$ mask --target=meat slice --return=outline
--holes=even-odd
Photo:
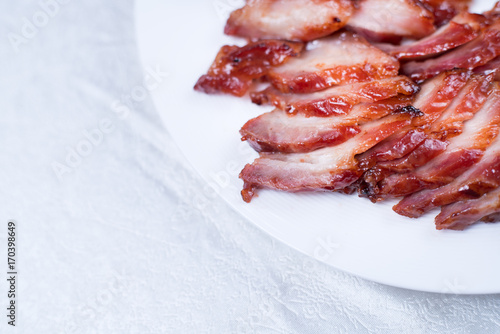
[[[476,103],[462,99],[456,103],[455,110],[468,114],[469,119],[476,108],[480,110],[475,113],[473,118],[466,122],[462,133],[447,141],[435,139],[430,136],[423,144],[410,154],[409,162],[406,167],[411,172],[390,175],[379,182],[373,196],[379,200],[407,195],[423,189],[436,188],[452,181],[480,160],[484,152],[498,135],[500,128],[500,91],[497,87],[491,94],[485,104],[486,92],[482,93],[483,99],[475,99]],[[456,127],[461,129],[461,125]]]
[[[411,131],[414,145],[413,149],[408,146],[408,154],[400,158],[381,162],[376,165],[375,169],[368,172],[369,175],[376,174],[378,179],[394,173],[401,173],[408,172],[417,167],[421,166],[438,155],[445,150],[448,144],[447,140],[461,133],[464,122],[472,118],[485,102],[491,87],[492,76],[474,75],[469,79],[467,83],[444,111],[440,115],[437,119],[428,124],[424,123],[425,127],[420,127]],[[427,110],[425,104],[421,106],[422,100],[419,94],[415,104],[420,106],[423,110]],[[368,193],[372,193],[371,189]]]
[[[472,41],[453,50],[443,55],[433,59],[429,59],[421,62],[414,61],[404,64],[401,69],[403,73],[409,76],[413,79],[419,82],[432,77],[444,71],[456,68],[471,69],[487,64],[491,60],[500,55],[500,23],[496,23],[481,32],[480,36]]]
[[[438,119],[431,124],[427,132],[434,138],[438,138],[444,140],[456,136],[462,132],[463,123],[473,117],[475,113],[479,110],[486,100],[492,89],[493,75],[476,74],[471,76],[466,85],[461,90],[449,106],[441,115]]]
[[[443,207],[440,214],[435,219],[437,229],[440,230],[446,229],[457,230],[463,230],[469,226],[481,220],[488,222],[495,222],[500,220],[500,187],[494,190],[477,199],[459,202]]]
[[[273,111],[262,115],[247,122],[240,131],[242,139],[249,142],[250,146],[258,152],[280,152],[287,153],[308,152],[322,147],[336,145],[346,141],[360,132],[360,127],[355,123],[346,121],[344,117],[330,117],[326,118],[314,117],[309,118],[302,115],[291,115],[279,109]]]
[[[347,0],[247,0],[245,6],[232,12],[226,24],[224,32],[229,35],[239,36],[254,39],[276,38],[290,40],[308,41],[329,35],[346,25],[354,9],[353,1]]]
[[[435,208],[456,202],[465,200],[478,198],[484,194],[497,188],[500,186],[500,176],[498,172],[500,169],[500,141],[497,136],[497,140],[485,151],[481,160],[461,175],[448,184],[438,188],[424,190],[406,197],[393,208],[396,213],[412,218],[416,218]]]
[[[466,71],[456,70],[440,74],[440,75],[424,83],[416,97],[413,105],[423,113],[422,116],[413,118],[411,125],[388,138],[372,149],[357,157],[362,167],[367,170],[384,161],[390,161],[404,157],[411,152],[427,138],[426,132],[432,123],[438,119],[446,108],[451,104],[453,100],[466,83],[471,74]]]
[[[339,145],[320,149],[309,153],[292,153],[288,154],[278,153],[260,153],[260,157],[251,164],[247,164],[240,174],[244,182],[244,188],[242,192],[242,197],[246,202],[250,202],[257,188],[266,188],[289,191],[312,190],[336,190],[343,189],[357,180],[362,173],[358,166],[354,156],[370,148],[383,139],[409,124],[411,115],[405,113],[387,116],[377,121],[367,123],[362,126],[359,134]]]
[[[494,79],[497,81],[500,81],[500,56],[490,61],[486,64],[482,66],[475,68],[474,71],[476,73],[490,74],[491,73],[495,75]]]
[[[353,137],[361,131],[361,124],[384,117],[391,113],[398,111],[413,111],[408,107],[412,102],[412,98],[407,96],[401,96],[373,103],[366,103],[358,104],[346,115],[323,117],[307,117],[301,114],[291,114],[279,109],[264,114],[247,122],[240,131],[243,140],[247,140],[254,149],[259,152],[281,152],[288,153],[307,152],[327,146],[337,145]]]
[[[393,56],[400,60],[411,60],[427,58],[455,48],[464,44],[474,39],[479,36],[479,32],[486,18],[481,15],[464,12],[454,17],[452,21],[442,27],[431,35],[415,42],[399,46],[385,45],[380,46],[383,50],[388,52]]]
[[[406,197],[393,208],[396,213],[412,218],[416,218],[435,208],[456,202],[465,200],[478,198],[484,194],[493,190],[500,186],[500,176],[498,171],[500,170],[500,146],[498,140],[488,148],[479,162],[450,183],[439,188],[424,190]]]
[[[482,144],[487,147],[482,156],[481,160],[451,182],[439,188],[430,190],[426,190],[419,192],[407,197],[395,206],[394,209],[397,213],[410,217],[418,217],[436,207],[449,204],[458,201],[479,197],[485,193],[500,186],[500,137],[497,135],[495,140],[488,147],[488,138],[493,134],[494,128],[490,127],[489,129],[485,129],[485,137],[479,137],[479,141],[484,140]],[[500,115],[500,97],[497,87],[481,110],[489,109],[490,114],[497,114],[493,116],[497,123],[497,127],[500,126],[499,113]],[[481,142],[477,142],[477,147],[481,146]],[[476,138],[471,138],[470,142],[478,139]],[[481,148],[481,152],[485,149]]]
[[[368,81],[397,76],[399,68],[398,61],[377,48],[369,44],[365,39],[350,32],[342,32],[332,36],[314,41],[309,43],[305,52],[299,57],[292,59],[285,64],[271,70],[267,76],[271,84],[284,93],[308,93],[318,91],[336,85],[349,84],[364,81]]]
[[[435,19],[435,23],[437,26],[441,26],[447,23],[454,17],[459,13],[467,10],[470,0],[421,0],[419,1],[434,14]]]
[[[370,41],[397,43],[404,37],[418,39],[425,37],[431,34],[435,31],[433,14],[422,5],[416,1],[410,0],[360,0],[358,5],[359,7],[351,17],[348,23],[348,27],[362,35]]]
[[[259,78],[267,74],[270,68],[283,63],[291,57],[297,57],[305,46],[301,43],[276,40],[266,40],[257,42],[250,43],[242,47],[234,46],[223,46],[217,55],[207,74],[200,77],[194,88],[199,91],[210,94],[219,93],[227,93],[239,96],[243,96],[251,85],[253,79]]]
[[[399,76],[391,78],[373,81],[340,86],[335,86],[319,92],[306,94],[289,94],[283,93],[272,87],[266,89],[260,92],[251,93],[251,98],[254,103],[259,104],[271,104],[290,113],[301,113],[308,116],[321,116],[340,115],[347,114],[355,104],[367,102],[374,102],[383,100],[400,95],[405,95],[410,96],[417,92],[419,88],[413,81],[404,76]]]

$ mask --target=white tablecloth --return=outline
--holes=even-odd
[[[131,0],[107,2],[92,0],[3,1],[0,7],[0,89],[2,116],[0,123],[0,154],[2,165],[0,176],[0,254],[4,253],[1,268],[6,268],[6,242],[7,222],[13,218],[17,224],[17,252],[18,284],[16,329],[7,324],[7,282],[2,278],[0,285],[1,333],[374,333],[487,333],[500,332],[500,299],[499,295],[473,296],[422,293],[385,286],[354,277],[318,262],[274,240],[237,214],[219,198],[199,191],[204,185],[179,152],[162,125],[149,97],[141,97],[137,88],[144,79],[136,47],[133,16],[134,4]],[[492,257],[492,266],[498,254],[477,254]]]

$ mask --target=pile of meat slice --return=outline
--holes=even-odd
[[[248,43],[244,47],[223,46],[207,73],[198,80],[195,89],[209,94],[222,93],[249,97],[254,104],[271,106],[270,111],[248,121],[241,129],[241,135],[261,156],[245,166],[239,177],[244,181],[243,198],[248,203],[260,188],[288,191],[320,190],[356,193],[375,202],[404,197],[393,209],[399,214],[416,218],[436,208],[442,208],[436,219],[436,228],[461,230],[480,220],[492,223],[500,219],[500,2],[484,14],[470,14],[467,0],[247,0],[245,7],[232,12],[225,28],[226,34],[247,38]],[[267,88],[258,90],[266,82]]]

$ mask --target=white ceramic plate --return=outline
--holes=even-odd
[[[500,252],[500,224],[478,224],[464,232],[436,231],[433,222],[434,212],[417,220],[401,217],[390,209],[394,203],[374,204],[358,197],[329,193],[292,194],[263,190],[249,205],[242,201],[239,193],[242,187],[238,174],[242,167],[257,156],[240,138],[238,131],[247,120],[272,109],[253,105],[248,100],[225,96],[211,96],[195,92],[192,88],[199,76],[205,73],[220,47],[225,44],[244,44],[244,41],[223,35],[223,27],[228,13],[241,5],[241,0],[169,1],[141,0],[136,2],[136,20],[140,53],[145,68],[159,68],[170,73],[168,79],[151,92],[158,111],[173,138],[193,166],[216,191],[239,212],[265,231],[288,245],[335,267],[373,281],[416,290],[465,294],[500,292],[500,269],[496,257]],[[492,7],[494,0],[486,0],[475,4],[475,11]],[[200,190],[200,198],[214,195],[209,186]]]

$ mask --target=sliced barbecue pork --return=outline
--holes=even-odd
[[[450,106],[451,112],[446,111],[450,116],[450,125],[456,128],[450,133],[462,132],[450,139],[444,137],[444,134],[438,133],[438,137],[429,135],[427,139],[405,159],[399,163],[404,166],[399,169],[407,169],[407,173],[392,173],[378,183],[376,189],[371,189],[373,195],[377,200],[407,195],[423,189],[435,188],[450,182],[480,160],[485,151],[498,134],[500,127],[500,92],[496,88],[486,101],[488,91],[475,89],[475,94],[466,86],[466,91]],[[473,117],[466,122],[462,127],[463,120]],[[467,98],[472,95],[476,95],[472,98]]]
[[[500,55],[500,23],[495,23],[482,31],[480,36],[470,42],[452,50],[436,58],[430,59],[423,61],[412,61],[403,65],[401,69],[403,73],[409,76],[413,79],[419,82],[432,77],[444,71],[456,68],[467,69],[472,69],[486,64],[491,60]]]
[[[500,81],[500,56],[490,61],[486,64],[482,66],[475,68],[474,71],[476,73],[488,74],[492,73],[496,76],[494,77],[496,81]]]
[[[445,229],[458,230],[462,230],[480,220],[487,222],[496,222],[500,220],[500,188],[498,188],[477,199],[454,203],[443,207],[440,214],[436,218],[436,228],[439,230]]]
[[[363,152],[372,147],[382,140],[409,124],[411,119],[411,114],[401,113],[387,116],[377,121],[367,123],[361,126],[361,131],[355,136],[339,145],[320,149],[307,153],[260,153],[260,157],[251,164],[247,164],[240,174],[244,182],[244,188],[241,195],[245,201],[249,202],[258,188],[266,188],[289,191],[310,190],[341,190],[354,182],[361,176],[362,172],[354,158],[355,155]]]
[[[433,122],[439,118],[445,109],[449,106],[470,77],[470,73],[466,71],[456,70],[443,73],[436,77],[424,83],[416,97],[413,106],[420,110],[424,115],[414,118],[411,125],[395,134],[365,153],[357,157],[360,162],[362,167],[367,170],[384,161],[390,161],[404,157],[413,150],[426,139],[426,130]]]
[[[438,207],[465,200],[478,198],[486,193],[498,188],[500,185],[500,176],[498,172],[500,169],[500,141],[497,136],[497,139],[485,152],[481,160],[461,175],[449,183],[439,188],[423,190],[406,197],[393,207],[394,211],[401,215],[413,218],[417,218],[430,211]]]
[[[409,196],[404,199],[393,208],[398,213],[410,217],[418,217],[436,207],[449,204],[454,202],[478,197],[500,186],[500,149],[500,138],[498,134],[491,144],[490,143],[496,129],[491,127],[484,130],[484,136],[478,136],[468,141],[476,143],[476,147],[482,152],[481,160],[468,169],[462,174],[450,182],[442,187],[430,190],[424,190]],[[490,95],[482,110],[487,110],[493,120],[497,122],[497,127],[500,127],[500,90],[497,83],[496,87]],[[463,146],[468,146],[470,142],[466,142]]]
[[[272,85],[284,93],[308,93],[318,91],[336,85],[349,84],[364,81],[369,81],[396,76],[399,69],[398,61],[377,48],[369,44],[365,39],[350,32],[342,32],[329,37],[310,42],[307,46],[307,50],[295,59],[290,59],[286,64],[272,69],[267,76]]]
[[[243,8],[233,11],[228,20],[224,31],[226,34],[255,39],[278,38],[288,40],[308,41],[329,35],[346,25],[352,14],[354,7],[354,2],[350,0],[248,0]]]
[[[394,46],[389,44],[383,44],[379,45],[382,49],[400,60],[413,60],[427,58],[434,56],[467,43],[479,36],[479,33],[486,19],[485,17],[481,15],[464,12],[454,17],[452,21],[442,27],[431,35],[415,42],[398,46]]]
[[[328,117],[308,117],[301,114],[291,114],[279,109],[264,114],[247,122],[240,131],[243,140],[247,141],[257,152],[281,152],[288,153],[307,152],[327,146],[337,145],[351,138],[362,131],[361,125],[383,117],[407,107],[412,103],[412,96],[402,96],[371,103],[363,103],[355,105],[347,115],[336,115]]]
[[[304,47],[302,43],[291,42],[276,40],[266,40],[247,44],[243,47],[233,46],[223,46],[216,57],[207,74],[200,77],[194,88],[199,91],[210,94],[217,93],[227,93],[239,96],[243,96],[251,85],[253,79],[257,79],[267,74],[271,67],[276,66],[285,62],[291,57],[298,56]]]
[[[425,37],[431,34],[435,31],[434,20],[434,15],[421,4],[413,0],[359,0],[358,7],[348,22],[348,27],[373,42],[384,42],[397,43],[404,37],[418,39]]]
[[[436,26],[441,26],[447,23],[454,17],[459,13],[467,10],[470,0],[418,0],[434,14],[435,22]]]
[[[417,92],[419,88],[413,81],[404,76],[399,76],[391,78],[372,81],[332,87],[319,92],[304,94],[291,94],[283,93],[272,87],[266,89],[260,92],[251,93],[252,101],[257,104],[271,104],[290,113],[301,113],[308,116],[321,116],[340,115],[347,114],[355,104],[366,102],[374,102],[387,99],[399,95],[405,95],[410,96]]]

